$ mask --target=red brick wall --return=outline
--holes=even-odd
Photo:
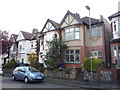
[[[101,67],[100,66],[97,70],[96,74],[98,79],[98,80],[102,80],[100,79],[101,77],[101,71],[110,71],[112,74],[112,81],[117,81],[117,71],[116,67],[107,68]]]
[[[80,66],[80,64],[76,64],[72,63],[74,64],[65,64],[65,68],[70,68],[75,67],[79,68]]]

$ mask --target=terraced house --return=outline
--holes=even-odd
[[[116,64],[118,69],[119,67],[120,69],[120,11],[118,11],[118,12],[108,17],[111,22],[112,34],[112,38],[110,42],[111,46],[111,55],[112,59],[111,57],[112,61],[112,64]]]
[[[42,30],[41,29],[41,34],[39,38],[40,38],[40,56],[39,61],[40,59],[41,63],[45,63],[44,62],[46,55],[46,54],[49,50],[49,48],[47,44],[47,41],[49,41],[53,40],[53,36],[56,34],[59,38],[60,34],[60,30],[58,30],[59,26],[60,25],[56,22],[52,20],[48,19],[45,24]]]
[[[25,61],[23,62],[28,63],[27,59],[30,52],[34,52],[35,48],[36,39],[38,40],[39,46],[37,50],[37,52],[39,56],[39,62],[44,64],[45,66],[44,62],[46,55],[46,54],[49,50],[49,48],[47,45],[47,41],[49,41],[53,40],[54,33],[55,34],[59,37],[67,44],[68,48],[61,53],[62,58],[61,62],[65,64],[65,68],[78,67],[82,67],[83,63],[85,58],[93,57],[95,58],[99,58],[105,62],[108,67],[110,66],[110,46],[109,42],[111,39],[111,32],[110,25],[107,21],[103,16],[100,16],[100,19],[97,19],[91,18],[91,27],[92,25],[91,31],[89,28],[89,17],[85,17],[81,18],[79,14],[75,13],[74,15],[72,12],[68,11],[67,12],[61,21],[60,24],[52,20],[48,19],[43,27],[43,28],[39,33],[37,37],[36,38],[36,34],[20,31],[16,40],[18,43],[18,58],[20,61],[20,63],[23,57]],[[90,30],[91,32],[92,34],[90,35]]]
[[[66,43],[68,47],[68,49],[64,51],[64,58],[63,62],[65,63],[65,67],[67,68],[76,67],[82,67],[83,63],[85,58],[89,58],[90,56],[92,57],[99,58],[104,61],[105,61],[107,66],[109,66],[110,62],[110,47],[109,42],[111,38],[110,36],[111,36],[110,24],[107,21],[103,16],[100,16],[100,19],[97,19],[91,18],[91,27],[92,25],[91,33],[92,33],[90,37],[90,33],[89,24],[88,22],[89,18],[88,17],[84,17],[82,18],[76,13],[74,14],[69,11],[68,10],[61,22],[59,28],[61,32],[61,36]],[[91,47],[91,52],[90,50]]]

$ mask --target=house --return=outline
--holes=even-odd
[[[111,54],[112,64],[116,64],[118,69],[120,66],[120,11],[118,11],[118,12],[108,17],[111,22],[112,36],[112,38],[110,42],[111,50]]]
[[[110,24],[107,21],[103,16],[100,16],[100,19],[97,19],[91,18],[91,26],[92,26],[91,30],[91,34],[90,36],[89,22],[89,17],[85,17],[81,18],[79,14],[76,13],[74,14],[69,11],[68,10],[61,22],[59,28],[61,32],[61,36],[64,41],[67,45],[68,47],[69,48],[65,50],[63,54],[64,58],[63,62],[65,63],[65,67],[67,68],[76,67],[82,67],[83,65],[84,59],[87,58],[92,57],[99,58],[105,62],[106,62],[106,64],[109,68],[110,60],[110,49],[109,40],[111,39],[110,35],[111,36]]]
[[[18,50],[18,42],[17,44],[16,40],[18,36],[19,35],[13,34],[10,36],[10,40],[12,43],[12,45],[10,49],[9,60],[17,60]]]
[[[18,44],[18,54],[17,59],[21,64],[22,60],[24,63],[29,63],[28,60],[28,55],[31,53],[35,53],[36,40],[32,39],[31,38],[35,35],[32,33],[21,31],[20,31],[16,40],[16,41]]]
[[[45,63],[44,62],[46,55],[46,54],[49,50],[49,48],[47,44],[47,41],[49,41],[53,40],[53,36],[56,34],[59,38],[60,34],[59,36],[60,31],[58,30],[59,26],[60,25],[56,22],[52,20],[48,19],[45,24],[42,30],[41,29],[41,33],[39,37],[40,39],[40,58],[39,59],[41,63]]]

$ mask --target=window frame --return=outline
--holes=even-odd
[[[80,40],[80,32],[80,27],[77,26],[77,27],[72,27],[64,29],[64,37],[65,37],[64,41],[69,41],[76,40]],[[75,39],[75,33],[78,33],[79,32],[79,33],[78,36],[79,34],[79,39]],[[76,32],[75,28],[78,28],[79,30],[77,31]],[[71,33],[70,29],[72,29],[73,28],[73,31]],[[69,32],[66,32],[67,29]],[[73,35],[72,39],[71,36],[71,35]],[[68,35],[67,36],[67,34],[68,34]]]
[[[78,49],[68,49],[64,51],[64,56],[65,54],[64,58],[64,62],[67,63],[80,63],[80,59],[81,61],[80,56],[80,50]],[[74,58],[74,62],[71,62],[71,58],[72,54]],[[76,57],[78,54],[79,58],[79,61],[76,61]],[[79,50],[79,53],[76,53],[77,50]],[[68,58],[66,56],[70,57],[69,58],[69,60],[65,58]],[[65,53],[68,51],[70,53]],[[73,53],[70,52],[73,50]]]

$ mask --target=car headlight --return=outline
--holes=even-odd
[[[43,78],[44,76],[44,74],[40,74],[42,75]]]
[[[31,77],[35,77],[35,75],[31,73],[30,74]]]

